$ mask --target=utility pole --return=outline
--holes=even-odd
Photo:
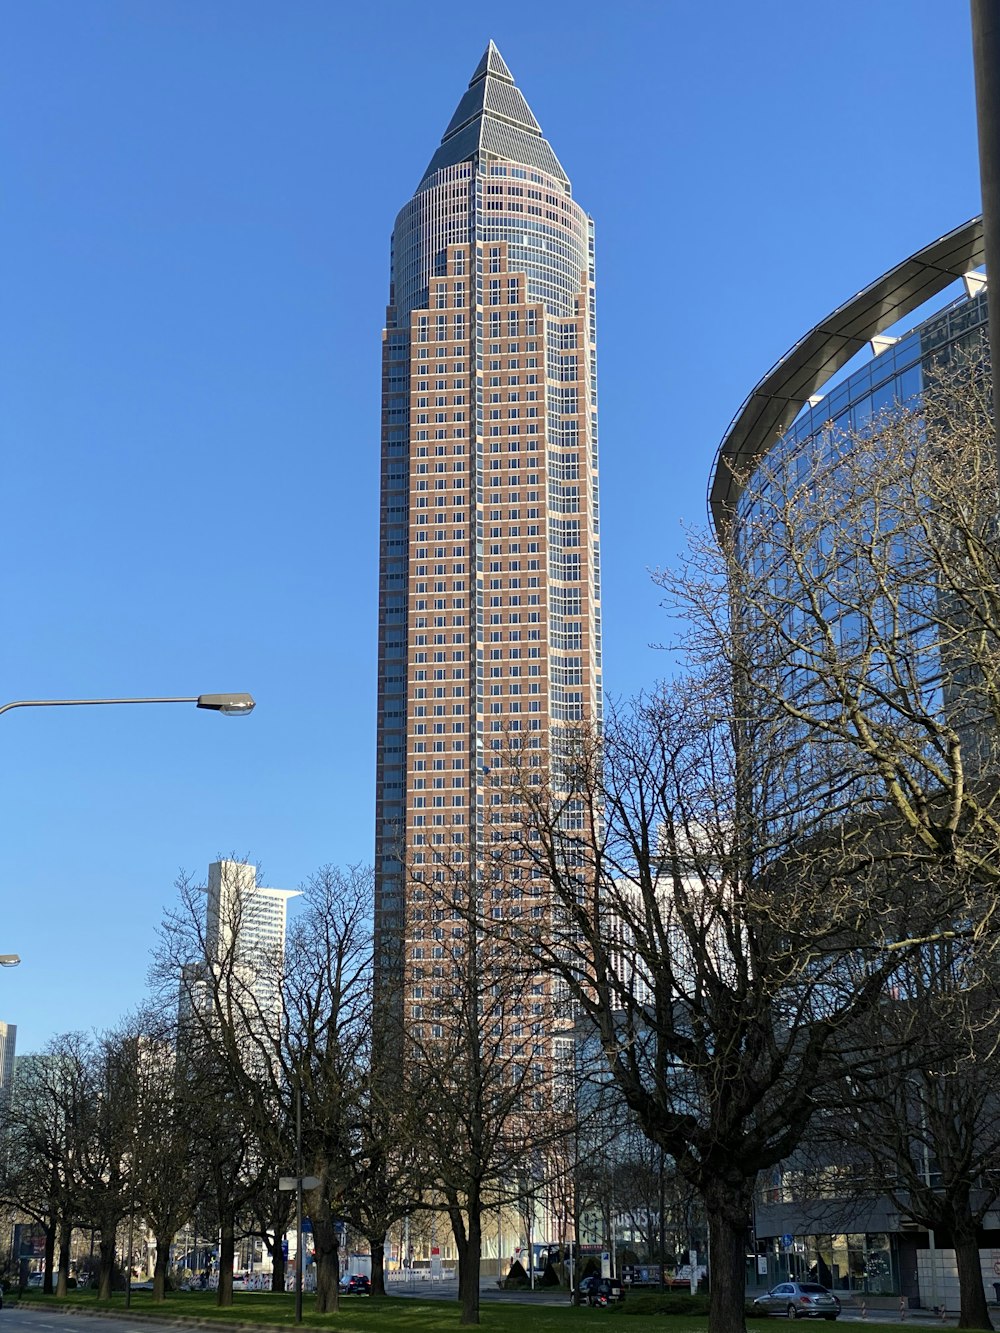
[[[301,1075],[296,1080],[296,1232],[297,1236],[295,1290],[295,1319],[297,1324],[302,1324],[303,1264],[303,1190],[302,1167],[302,1126]]]
[[[992,289],[987,287],[990,310],[990,347],[993,389],[994,429],[997,452],[998,474],[1000,478],[1000,311],[1000,0],[971,0],[971,11],[985,258],[988,285],[993,279]]]

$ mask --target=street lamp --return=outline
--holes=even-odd
[[[199,708],[220,713],[225,716],[247,716],[256,707],[252,695],[245,693],[224,693],[182,697],[106,698],[98,699],[60,699],[12,701],[0,706],[0,713],[23,707],[47,707],[148,704],[193,703]],[[0,967],[16,967],[21,961],[18,954],[2,954],[0,958]]]
[[[218,712],[226,716],[246,716],[255,708],[255,701],[251,695],[244,693],[225,693],[183,697],[106,698],[98,699],[59,699],[12,701],[0,706],[0,713],[19,707],[46,707],[145,704],[193,703],[199,708]]]

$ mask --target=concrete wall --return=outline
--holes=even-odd
[[[960,1305],[957,1269],[954,1249],[922,1249],[917,1251],[917,1271],[921,1304],[928,1309],[943,1305],[947,1310],[958,1310]],[[991,1302],[996,1299],[994,1283],[1000,1283],[1000,1249],[982,1249],[979,1253],[984,1286],[987,1297]]]

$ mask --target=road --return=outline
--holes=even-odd
[[[135,1318],[135,1320],[87,1314],[72,1314],[14,1306],[5,1304],[1,1317],[4,1333],[147,1333],[151,1330],[163,1330],[163,1321]]]
[[[480,1299],[484,1302],[513,1303],[528,1303],[544,1305],[565,1305],[569,1303],[566,1291],[557,1287],[539,1288],[533,1292],[529,1290],[502,1290],[498,1288],[496,1278],[483,1276],[480,1282]],[[388,1284],[387,1293],[392,1296],[412,1297],[423,1299],[458,1300],[458,1279],[453,1277],[439,1280],[394,1281]]]

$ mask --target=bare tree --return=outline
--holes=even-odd
[[[110,1032],[94,1040],[76,1043],[72,1049],[61,1054],[76,1066],[76,1077],[84,1093],[79,1115],[79,1148],[78,1169],[83,1195],[84,1215],[98,1233],[100,1249],[98,1283],[100,1299],[108,1299],[111,1293],[119,1228],[135,1206],[135,1162],[137,1110],[137,1048],[134,1036]]]
[[[364,1167],[360,1154],[359,1109],[368,1056],[371,991],[371,871],[363,867],[323,867],[304,886],[302,909],[289,928],[285,946],[253,929],[255,901],[245,861],[228,862],[239,889],[218,894],[224,920],[206,930],[202,894],[187,879],[180,883],[181,908],[168,918],[158,970],[161,977],[181,976],[189,998],[186,1007],[193,1051],[192,1078],[201,1079],[214,1070],[215,1092],[210,1104],[220,1111],[213,1135],[211,1163],[223,1227],[220,1261],[220,1304],[225,1280],[231,1286],[235,1219],[266,1186],[273,1191],[277,1175],[294,1172],[291,1128],[296,1122],[296,1101],[302,1100],[303,1175],[315,1175],[321,1184],[306,1195],[315,1246],[317,1312],[324,1313],[337,1309],[339,1273],[338,1220],[345,1216]]]
[[[998,1091],[1000,1015],[996,961],[991,949],[946,940],[913,958],[897,979],[895,1000],[871,1015],[869,1058],[857,1066],[840,1106],[833,1102],[812,1130],[814,1168],[803,1173],[804,1186],[833,1170],[833,1182],[849,1207],[859,1195],[887,1194],[901,1214],[934,1232],[955,1250],[960,1296],[959,1328],[992,1328],[980,1265],[979,1243],[983,1221],[1000,1196],[1000,1179],[994,1167],[1000,1148],[1000,1095]]]
[[[46,1240],[44,1291],[52,1292],[57,1244],[60,1262],[55,1279],[56,1294],[65,1295],[69,1273],[70,1241],[73,1227],[82,1217],[84,1208],[80,1167],[83,1151],[84,1115],[91,1091],[88,1080],[89,1062],[90,1043],[83,1035],[73,1033],[54,1038],[42,1052],[22,1059],[5,1123],[3,1154],[3,1198],[45,1228]]]
[[[210,890],[183,873],[177,880],[178,905],[165,916],[151,977],[160,988],[165,1005],[178,998],[178,1078],[183,1098],[196,1100],[200,1108],[199,1133],[194,1155],[212,1200],[219,1237],[218,1305],[230,1306],[233,1299],[233,1274],[239,1222],[262,1189],[264,1173],[274,1174],[263,1145],[263,1126],[274,1121],[276,1110],[270,1076],[271,1047],[277,1038],[275,1012],[280,1013],[280,961],[270,940],[261,937],[254,920],[256,871],[244,857],[220,861],[211,912],[207,910]]]
[[[286,962],[285,999],[287,1034],[281,1049],[281,1083],[287,1089],[301,1088],[305,1160],[322,1183],[310,1196],[317,1271],[316,1307],[319,1314],[336,1310],[338,1303],[339,1263],[338,1220],[346,1216],[364,1178],[366,1162],[362,1156],[361,1107],[370,1051],[372,952],[371,930],[373,882],[371,868],[356,866],[342,870],[327,865],[312,876],[304,888],[305,908],[290,933]]]
[[[116,1036],[116,1041],[133,1059],[135,1121],[131,1154],[134,1164],[134,1206],[155,1237],[156,1251],[153,1273],[153,1301],[164,1301],[172,1240],[192,1215],[205,1187],[203,1155],[199,1146],[205,1131],[205,1116],[202,1099],[179,1067],[176,1016],[151,1007],[139,1011]]]
[[[530,904],[521,900],[520,880],[511,880],[506,848],[491,843],[483,847],[477,876],[470,875],[464,850],[454,863],[445,855],[434,858],[434,866],[413,876],[408,948],[407,1005],[401,1036],[403,1074],[411,1103],[419,1108],[429,1204],[442,1203],[449,1218],[459,1260],[460,1323],[479,1324],[479,1290],[485,1208],[518,1203],[518,1180],[534,1153],[566,1132],[566,1122],[553,1097],[551,984],[541,968],[511,947],[509,921],[518,920]]]
[[[358,1106],[357,1135],[358,1174],[351,1195],[345,1202],[344,1213],[369,1242],[372,1263],[371,1286],[373,1296],[385,1296],[384,1256],[386,1240],[394,1223],[419,1206],[421,1190],[427,1181],[421,1146],[423,1140],[422,1103],[401,1095],[400,1076],[390,1074],[391,1061],[401,1048],[373,1022],[372,1045]]]
[[[562,980],[598,1044],[606,1067],[646,1135],[674,1160],[678,1174],[705,1200],[712,1258],[711,1323],[714,1333],[736,1333],[744,1327],[745,1240],[754,1183],[760,1171],[782,1160],[801,1138],[815,1110],[863,1048],[862,1023],[884,998],[905,954],[936,920],[936,904],[916,881],[894,893],[864,823],[815,829],[806,845],[798,835],[797,808],[776,820],[767,764],[780,767],[787,757],[774,747],[759,749],[752,786],[740,764],[743,719],[735,714],[730,675],[722,665],[677,682],[630,708],[612,710],[602,741],[582,731],[557,759],[551,784],[515,750],[506,758],[521,810],[520,846],[548,891],[546,929],[522,933],[521,946]],[[796,836],[777,844],[775,828],[794,828]],[[767,821],[756,814],[763,791],[769,800]]]
[[[250,1212],[254,1225],[253,1230],[255,1235],[259,1236],[271,1260],[271,1291],[284,1293],[286,1264],[284,1241],[294,1216],[295,1196],[290,1192],[279,1190],[272,1180],[259,1191],[250,1202]],[[287,1144],[295,1133],[294,1125],[287,1124],[282,1140]]]

